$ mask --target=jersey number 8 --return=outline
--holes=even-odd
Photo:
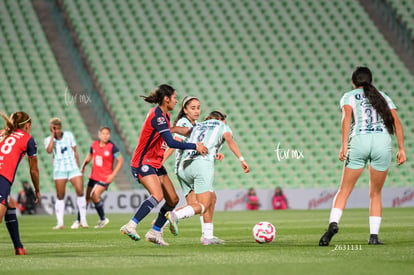
[[[12,150],[13,145],[16,143],[16,139],[13,137],[9,137],[5,139],[4,143],[1,148],[0,150],[4,155],[9,154]]]

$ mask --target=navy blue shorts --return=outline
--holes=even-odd
[[[160,169],[158,169],[153,167],[149,165],[143,165],[137,168],[131,166],[131,171],[134,178],[139,182],[139,180],[143,177],[150,175],[155,175],[160,176],[167,175],[167,172],[163,165]]]
[[[11,183],[5,178],[1,175],[0,176],[0,204],[2,204],[6,206],[7,208],[8,202],[8,196],[10,195],[11,187]]]
[[[88,187],[89,187],[93,188],[95,185],[99,185],[105,188],[106,191],[107,189],[109,185],[110,184],[108,184],[104,182],[98,181],[91,179],[89,179],[88,183]]]

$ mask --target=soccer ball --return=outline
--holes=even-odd
[[[266,243],[270,243],[275,239],[276,233],[276,229],[271,223],[263,221],[265,222],[260,222],[256,224],[253,228],[252,233],[254,238],[256,242],[262,244]]]

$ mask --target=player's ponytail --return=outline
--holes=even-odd
[[[4,120],[6,124],[2,132],[2,138],[0,142],[1,142],[9,136],[17,129],[22,129],[26,123],[31,123],[31,119],[29,115],[24,112],[16,112],[11,115],[8,119],[7,115],[0,111],[0,115]]]
[[[388,104],[386,100],[376,88],[376,87],[372,85],[372,74],[368,67],[357,67],[355,71],[353,72],[352,77],[352,81],[356,87],[363,87],[364,93],[366,97],[369,101],[372,106],[378,113],[381,117],[387,129],[389,134],[394,134],[395,130],[394,121]]]
[[[187,96],[185,98],[184,96],[183,103],[182,101],[181,107],[177,116],[173,124],[173,126],[177,126],[176,125],[178,121],[178,120],[187,115],[185,113],[184,111],[189,103],[193,100],[195,100],[199,101],[199,99],[197,97]]]
[[[169,99],[174,92],[176,90],[172,87],[166,84],[163,84],[157,87],[157,89],[153,92],[152,92],[147,96],[145,96],[141,95],[140,97],[144,98],[144,99],[146,102],[156,104],[154,103],[161,105],[163,102],[165,96],[169,97]]]

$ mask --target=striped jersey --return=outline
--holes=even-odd
[[[13,132],[6,138],[0,143],[0,175],[7,179],[11,184],[13,183],[18,166],[21,160],[27,152],[28,157],[37,157],[37,146],[35,140],[27,133],[19,129],[18,129]],[[0,140],[1,138],[1,132],[0,134]]]
[[[340,106],[342,109],[344,105],[349,105],[352,107],[353,113],[351,125],[350,137],[357,135],[376,133],[388,132],[382,118],[372,106],[368,99],[366,97],[362,88],[358,88],[344,94],[340,101]],[[390,109],[396,109],[396,107],[392,100],[384,93],[380,91],[381,95],[384,97],[387,102]]]
[[[185,127],[191,129],[195,126],[190,122],[186,116],[184,116],[178,120],[176,126]],[[175,164],[175,173],[177,173],[181,158],[184,151],[185,150],[180,149],[176,149],[175,152],[176,159]],[[175,134],[175,138],[176,137],[180,138],[183,142],[187,142],[188,137],[180,135],[181,134]]]
[[[214,119],[211,119],[200,123],[198,123],[194,126],[191,134],[187,141],[187,142],[192,143],[202,142],[204,146],[208,148],[208,154],[204,156],[198,153],[194,150],[186,150],[183,155],[182,159],[186,160],[193,159],[191,160],[200,159],[204,159],[212,161],[216,160],[216,155],[219,150],[224,142],[224,133],[228,132],[232,134],[230,127],[222,121]]]
[[[54,167],[54,171],[59,171],[63,172],[70,171],[74,169],[79,168],[77,163],[73,149],[76,145],[76,142],[72,133],[68,131],[63,131],[61,139],[54,138],[53,159]],[[44,139],[44,144],[46,149],[52,136],[50,136]]]

